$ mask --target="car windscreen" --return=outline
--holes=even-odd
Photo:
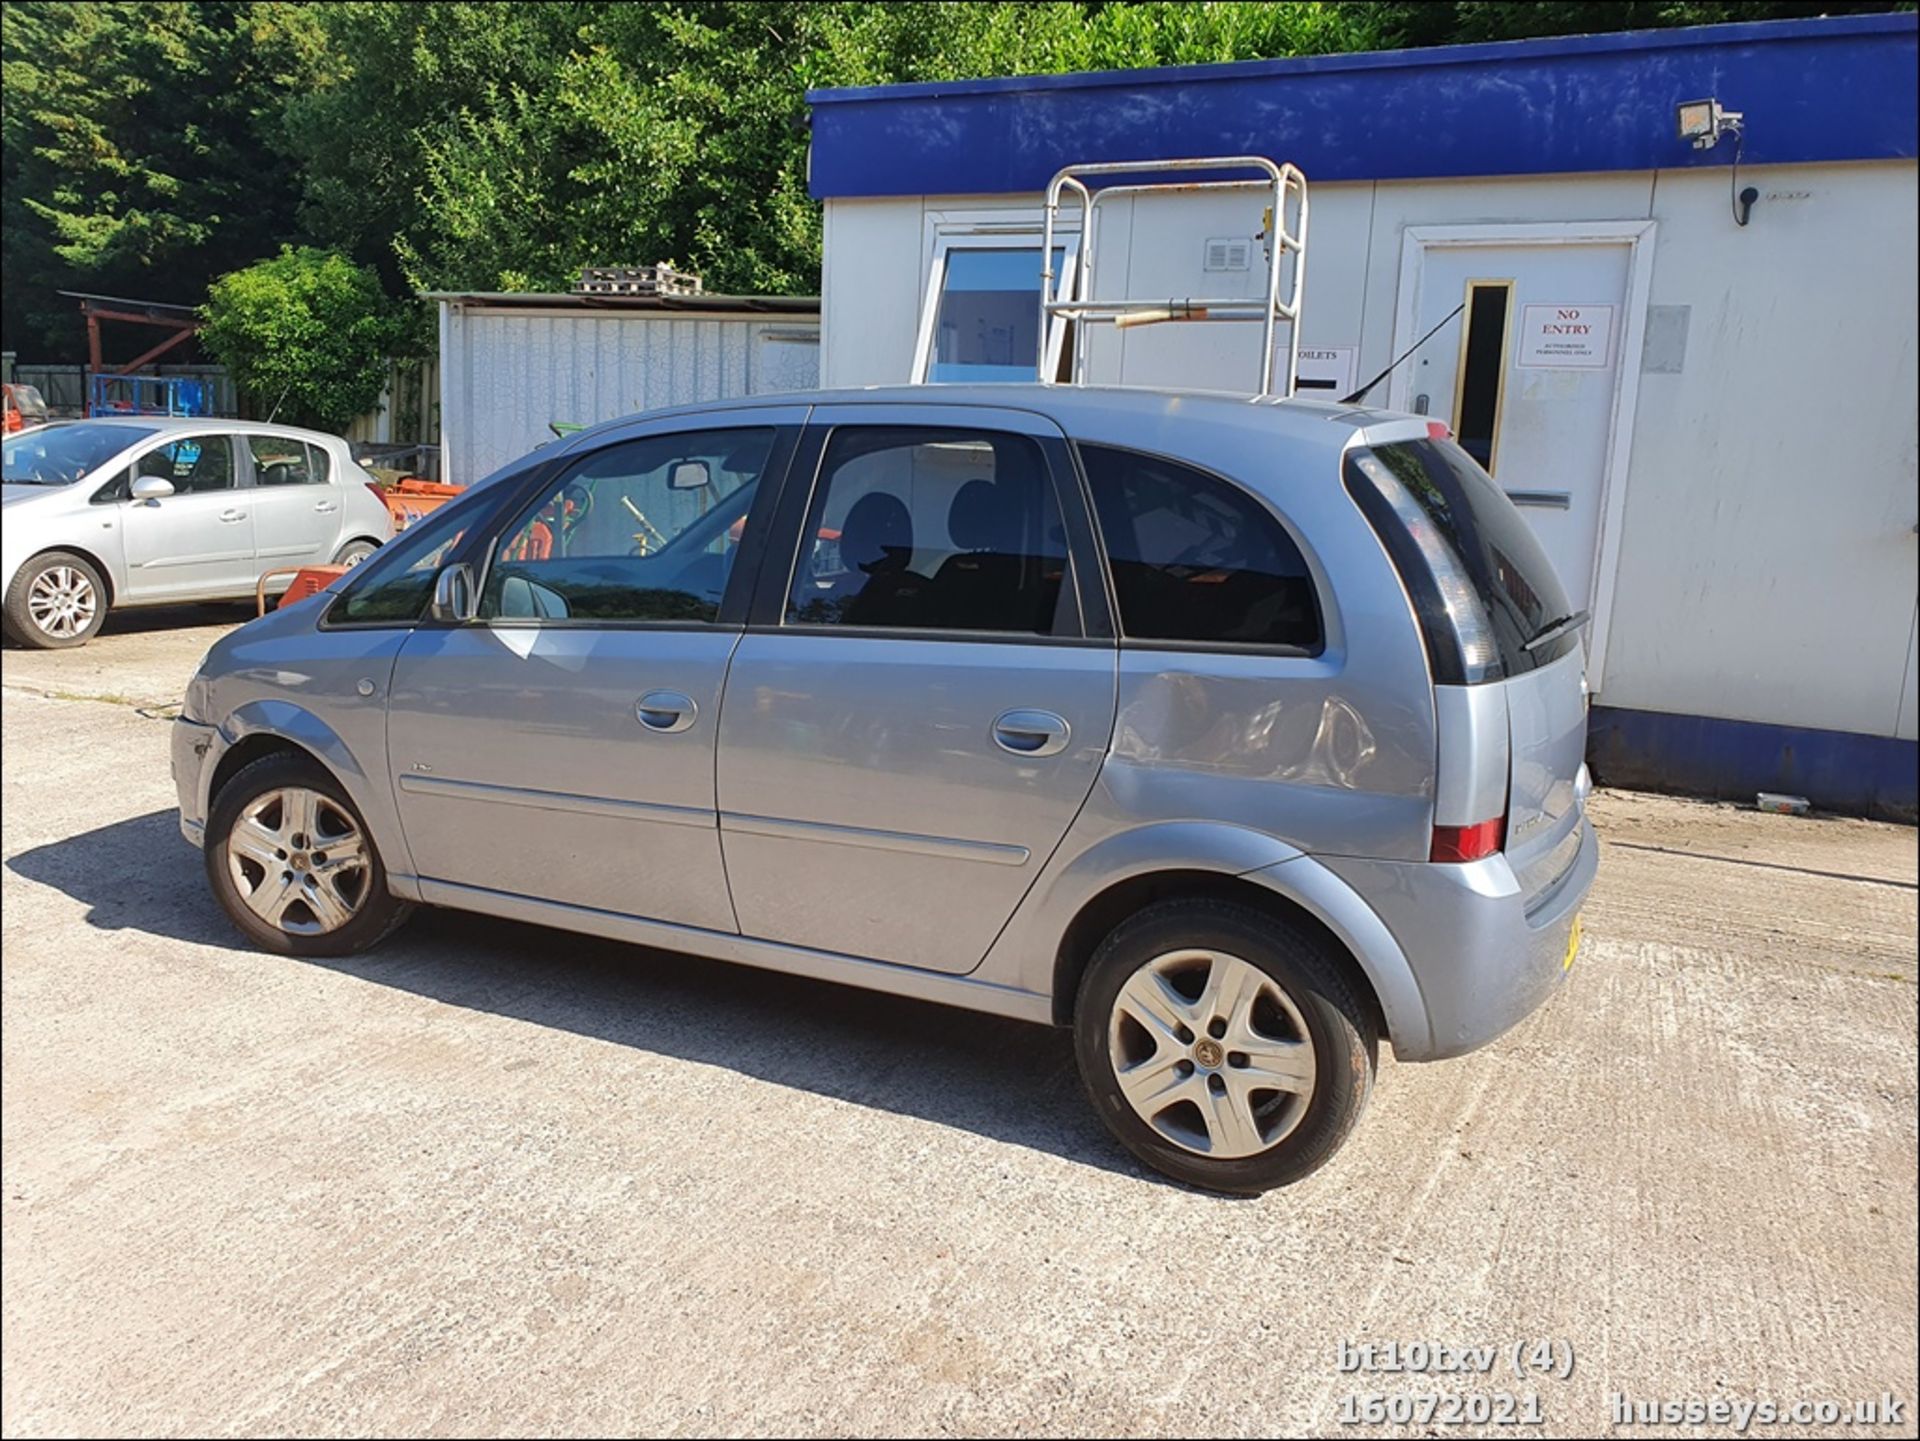
[[[1483,607],[1500,664],[1506,675],[1518,675],[1559,658],[1580,643],[1576,626],[1544,642],[1540,638],[1572,616],[1572,607],[1555,568],[1524,517],[1473,458],[1452,440],[1425,439],[1374,445],[1370,451],[1399,482],[1455,556]]]
[[[119,454],[156,433],[152,428],[82,422],[12,435],[4,443],[4,483],[63,486],[94,477],[97,470]]]

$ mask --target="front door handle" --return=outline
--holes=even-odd
[[[1068,747],[1071,731],[1067,720],[1053,713],[1035,709],[1015,709],[1004,713],[993,722],[992,734],[995,745],[1012,754],[1027,757],[1041,757],[1055,755]]]
[[[669,690],[655,690],[642,695],[635,704],[636,717],[645,728],[656,733],[671,734],[683,731],[692,726],[697,718],[698,709],[695,701],[681,692]]]
[[[244,510],[230,509],[220,513],[219,520],[223,523],[236,523],[245,519],[247,514]]]

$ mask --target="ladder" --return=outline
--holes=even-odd
[[[1283,396],[1293,395],[1298,371],[1300,309],[1305,276],[1308,205],[1306,178],[1296,166],[1255,155],[1187,159],[1100,162],[1065,166],[1048,183],[1044,212],[1038,372],[1044,383],[1054,383],[1059,346],[1048,344],[1055,317],[1068,324],[1111,324],[1120,329],[1166,322],[1259,321],[1262,327],[1258,395],[1274,395],[1273,356],[1276,324],[1288,323],[1288,347]],[[1266,297],[1098,299],[1094,288],[1098,214],[1103,202],[1141,195],[1234,191],[1263,192],[1270,200],[1263,231],[1268,267]],[[1057,278],[1054,272],[1054,232],[1064,198],[1070,193],[1079,205],[1080,231],[1079,264],[1064,263]],[[1193,171],[1214,172],[1259,171],[1259,178],[1137,182],[1089,188],[1086,177]],[[1085,384],[1087,346],[1074,345],[1070,384]]]

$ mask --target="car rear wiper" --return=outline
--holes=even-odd
[[[1590,619],[1590,611],[1583,610],[1549,623],[1523,644],[1522,649],[1529,653],[1559,637],[1568,631],[1583,625]]]

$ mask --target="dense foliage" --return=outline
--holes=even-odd
[[[229,273],[214,281],[203,309],[201,338],[213,357],[227,368],[254,415],[336,431],[375,406],[386,376],[386,362],[401,334],[397,317],[374,272],[334,252],[284,246],[278,256]]]
[[[1897,7],[1886,3],[1780,3],[1776,0],[1547,0],[1532,3],[1311,0],[1266,4],[823,0],[740,3],[280,3],[276,0],[140,0],[103,4],[10,0],[0,21],[5,103],[0,112],[5,344],[36,356],[76,352],[76,312],[59,287],[198,304],[210,279],[302,242],[334,248],[376,271],[389,295],[428,289],[564,286],[583,264],[669,260],[700,271],[716,290],[806,292],[817,286],[820,217],[804,186],[806,89],[820,86],[1210,61]]]

